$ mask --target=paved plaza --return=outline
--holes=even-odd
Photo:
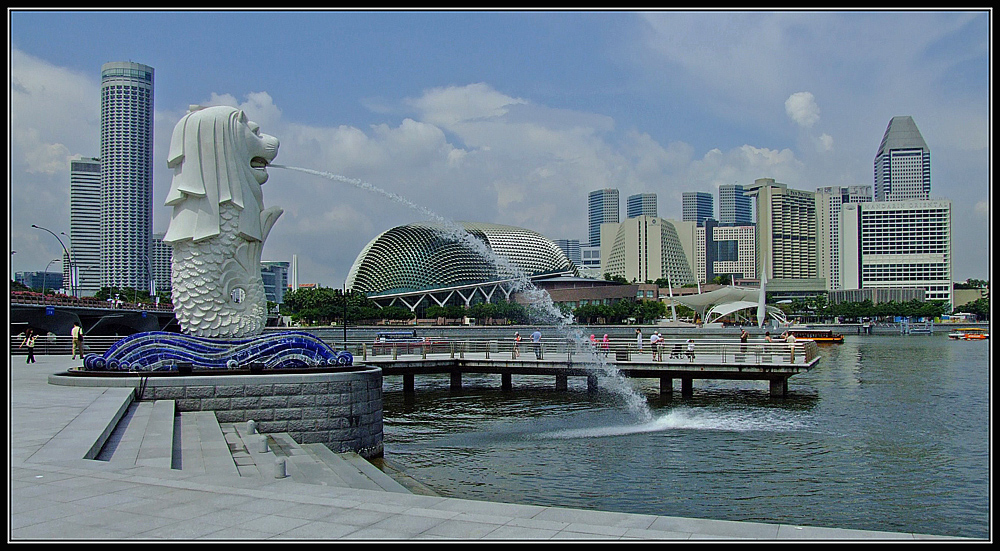
[[[49,384],[49,376],[80,363],[67,356],[39,356],[36,364],[25,364],[25,356],[11,356],[9,375],[9,541],[76,540],[679,540],[702,539],[737,540],[911,540],[944,538],[914,534],[697,519],[455,499],[407,491],[389,484],[362,486],[352,482],[363,469],[338,459],[321,467],[297,463],[296,476],[277,476],[274,452],[254,449],[243,460],[231,453],[233,440],[250,436],[215,426],[184,430],[182,447],[194,451],[200,461],[186,461],[180,470],[156,453],[135,448],[128,462],[116,458],[130,451],[124,436],[111,460],[83,459],[94,454],[95,435],[113,429],[114,410],[132,402],[131,389]],[[152,416],[145,426],[145,440],[154,441],[155,423]],[[238,449],[255,448],[250,443]],[[312,479],[303,473],[317,473]]]

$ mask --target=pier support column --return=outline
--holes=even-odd
[[[403,374],[403,391],[410,394],[414,393],[414,374]]]
[[[511,374],[507,373],[505,374],[501,374],[502,386],[502,390],[507,391],[512,390],[512,378]]]
[[[660,377],[659,388],[661,396],[670,396],[672,393],[672,377]]]
[[[690,378],[681,378],[681,386],[682,396],[689,397],[693,395],[693,380]]]
[[[596,375],[592,374],[587,374],[587,384],[588,392],[596,392],[598,389],[598,380]]]
[[[773,397],[782,397],[787,396],[788,388],[787,381],[787,377],[786,378],[774,379],[769,380],[770,394]]]
[[[556,375],[556,382],[555,386],[557,391],[558,390],[564,391],[568,389],[567,382],[567,375]]]
[[[461,372],[451,372],[450,377],[450,388],[453,390],[461,390],[462,382],[461,383],[462,376]]]

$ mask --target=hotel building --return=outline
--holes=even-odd
[[[100,144],[102,205],[101,218],[101,253],[102,285],[145,289],[149,278],[148,267],[152,229],[153,113],[153,67],[131,62],[112,62],[102,65],[101,82],[101,127]]]

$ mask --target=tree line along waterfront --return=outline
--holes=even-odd
[[[419,315],[404,307],[379,307],[364,294],[338,289],[318,287],[300,289],[286,293],[279,311],[294,323],[308,325],[359,324],[368,324],[379,321],[407,323],[416,319]],[[829,304],[824,296],[796,299],[776,304],[788,317],[804,322],[857,322],[901,317],[935,319],[949,312],[949,305],[942,301],[917,301],[874,303],[870,300]],[[444,319],[456,324],[468,319],[479,325],[551,324],[555,322],[550,315],[533,307],[515,302],[502,301],[494,303],[479,302],[466,307],[460,305],[428,306],[418,313],[424,319]],[[562,315],[572,315],[575,322],[590,325],[650,324],[671,314],[665,302],[641,300],[620,300],[611,304],[588,304],[571,308],[565,304],[557,304]],[[989,320],[989,298],[981,298],[953,311],[974,314],[980,320]],[[679,319],[695,320],[696,314],[689,308],[678,304],[674,308]]]
[[[326,287],[316,287],[287,291],[282,304],[268,302],[268,311],[289,317],[293,323],[306,326],[341,324],[373,324],[377,322],[410,323],[419,316],[425,319],[443,319],[455,324],[473,318],[478,325],[550,324],[554,322],[549,314],[516,302],[476,303],[466,307],[460,305],[428,306],[415,313],[404,307],[381,307],[361,293]],[[768,303],[779,307],[789,319],[815,323],[832,322],[857,322],[901,317],[933,319],[949,313],[949,305],[941,301],[872,302],[872,301],[829,303],[825,294],[776,302],[768,296]],[[563,316],[571,315],[577,323],[592,325],[650,324],[673,314],[665,302],[648,300],[620,300],[610,304],[588,304],[571,307],[562,303],[556,305]],[[51,290],[31,289],[20,283],[11,281],[11,302],[59,299],[63,302],[105,303],[111,299],[152,308],[157,301],[160,309],[171,308],[170,290],[159,290],[154,297],[147,292],[130,288],[103,287],[94,297],[74,298]],[[971,313],[978,321],[988,321],[990,315],[989,296],[958,306],[952,313]],[[673,309],[679,319],[697,321],[695,311],[678,303]],[[956,288],[988,288],[988,282],[970,280],[966,283],[955,283]]]

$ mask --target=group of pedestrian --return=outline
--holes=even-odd
[[[539,330],[535,330],[530,336],[536,359],[542,359],[541,342],[541,333]],[[520,355],[520,349],[521,337],[519,332],[515,332],[513,348],[513,356],[516,360]]]
[[[29,327],[24,331],[24,339],[18,348],[27,348],[26,363],[37,363],[34,352],[38,334],[34,329]],[[78,352],[81,359],[84,357],[83,344],[84,334],[79,322],[74,322],[71,332],[72,344],[72,359],[76,359]]]

